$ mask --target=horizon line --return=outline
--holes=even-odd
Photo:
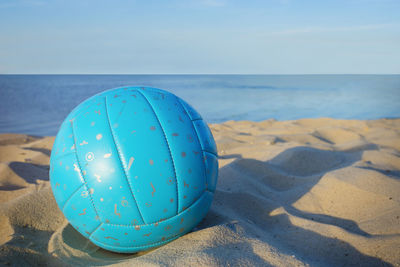
[[[43,75],[136,75],[134,76],[143,75],[172,75],[170,76],[177,75],[213,75],[217,76],[230,75],[269,75],[323,75],[400,75],[400,73],[0,73],[1,76],[12,75],[38,75],[36,76]]]

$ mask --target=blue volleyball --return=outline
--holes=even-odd
[[[189,232],[204,218],[210,207],[217,182],[218,170],[217,152],[215,142],[207,125],[198,113],[187,103],[173,94],[160,89],[145,87],[125,87],[106,91],[89,98],[74,109],[63,122],[58,133],[52,150],[50,162],[50,181],[54,196],[60,208],[72,226],[93,243],[107,250],[129,253],[140,251],[165,244]]]

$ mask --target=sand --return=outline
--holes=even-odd
[[[364,121],[321,118],[279,122],[272,120],[260,122],[241,121],[210,125],[218,145],[220,173],[213,204],[206,218],[190,233],[162,247],[137,254],[119,254],[105,251],[90,243],[69,225],[55,203],[48,180],[49,157],[54,137],[33,137],[25,135],[7,134],[0,135],[0,265],[22,266],[29,265],[68,266],[116,265],[127,266],[400,266],[400,119]]]

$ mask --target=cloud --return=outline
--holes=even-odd
[[[301,34],[316,33],[337,32],[342,32],[363,31],[376,30],[395,27],[399,27],[399,25],[393,24],[374,24],[370,25],[359,25],[355,26],[333,27],[309,27],[293,29],[282,30],[280,31],[271,32],[271,34],[278,35],[286,35]]]

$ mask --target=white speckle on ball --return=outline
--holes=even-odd
[[[92,161],[94,159],[94,155],[93,152],[88,152],[86,155],[86,160],[88,161]]]

